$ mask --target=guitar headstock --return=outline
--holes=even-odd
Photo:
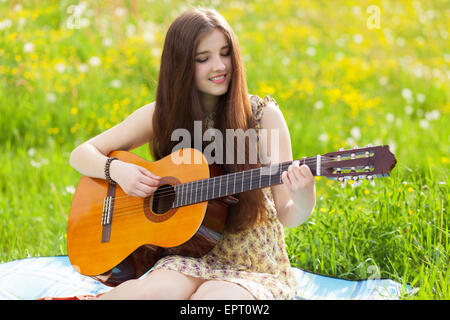
[[[384,177],[389,176],[390,171],[395,167],[397,161],[394,155],[389,149],[389,145],[379,146],[368,146],[363,148],[357,148],[346,150],[341,149],[337,152],[333,152],[322,155],[322,161],[321,165],[322,175],[332,179],[336,179],[345,185],[346,180],[353,180],[358,184],[362,183],[361,179],[368,179],[373,184],[373,177]]]

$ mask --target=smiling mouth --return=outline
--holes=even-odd
[[[215,83],[221,83],[225,81],[226,75],[227,74],[221,74],[223,75],[216,76],[209,79],[211,81]]]

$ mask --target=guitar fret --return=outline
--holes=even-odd
[[[269,166],[269,187],[271,184],[272,173],[271,172],[272,166]]]
[[[226,190],[225,194],[228,195],[229,194],[228,191],[228,176],[229,176],[227,173],[226,178],[225,192]]]
[[[184,186],[182,183],[180,186],[179,196],[180,194],[179,206],[182,206],[183,204],[183,192]]]
[[[178,199],[179,201],[178,197],[179,199],[178,194],[178,185],[176,185],[174,186],[175,196],[175,200],[172,206],[173,207],[178,207]]]
[[[198,199],[197,198],[197,194],[198,182],[196,181],[194,181],[192,185],[193,192],[194,196],[194,201],[191,203],[196,203]],[[195,188],[194,186],[195,183]]]
[[[203,192],[203,180],[201,180],[200,195],[200,201],[203,201],[203,196],[202,198]]]
[[[196,188],[197,188],[195,184],[196,184],[196,181],[192,181],[194,182],[191,182],[191,192],[190,203],[194,203],[196,199]]]
[[[190,186],[189,196],[188,194],[189,202],[190,204],[192,201],[192,184],[190,181],[188,189],[188,191]]]
[[[259,188],[261,188],[261,169],[259,169],[258,173],[259,171]]]
[[[236,175],[234,172],[233,177],[234,177],[233,186],[233,194],[235,194],[236,180]]]

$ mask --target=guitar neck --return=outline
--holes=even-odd
[[[226,196],[280,184],[282,183],[281,177],[282,173],[287,170],[292,161],[286,161],[278,164],[256,168],[218,176],[206,179],[194,181],[174,186],[175,194],[175,200],[172,207],[179,207],[210,200]],[[309,158],[303,158],[299,163],[308,165],[313,175],[320,175],[320,156],[316,156]]]

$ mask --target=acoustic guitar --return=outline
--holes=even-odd
[[[174,254],[193,257],[200,257],[212,249],[220,239],[226,222],[228,208],[239,201],[233,196],[246,191],[282,184],[281,175],[293,161],[286,162],[233,173],[226,173],[217,165],[209,165],[202,153],[196,149],[186,148],[177,151],[155,162],[148,161],[130,152],[124,151],[114,151],[109,156],[141,166],[161,177],[159,185],[155,192],[148,198],[138,198],[127,195],[117,184],[112,184],[103,179],[82,176],[74,193],[69,216],[67,234],[67,245],[70,262],[79,273],[93,277],[110,286],[115,286],[127,280],[140,277],[162,257]],[[366,178],[373,184],[374,177],[387,177],[396,164],[395,156],[389,151],[388,145],[337,151],[312,157],[300,159],[300,163],[308,165],[314,176],[323,176],[343,182],[354,180],[356,185]]]

